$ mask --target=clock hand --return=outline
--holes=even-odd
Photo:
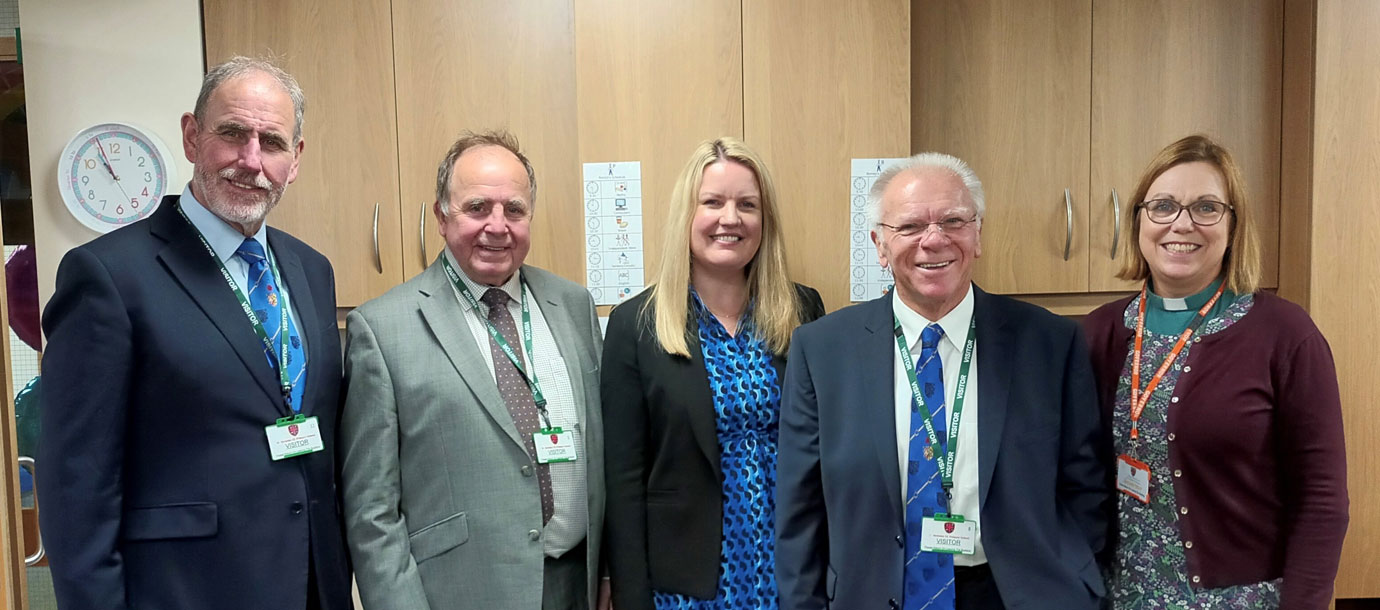
[[[114,180],[118,183],[119,181],[118,175],[116,175],[105,151],[99,137],[95,138],[101,156],[103,164]]]

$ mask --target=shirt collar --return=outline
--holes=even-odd
[[[957,350],[962,350],[966,341],[974,310],[974,289],[970,282],[965,296],[952,310],[936,321],[930,320],[911,309],[895,294],[892,299],[893,313],[900,322],[908,346],[915,352],[923,329],[930,324],[937,322],[944,331],[944,340]]]
[[[189,183],[184,189],[179,201],[185,215],[211,246],[222,263],[228,263],[246,238],[240,231],[208,210],[193,194]],[[268,250],[265,222],[252,237]]]
[[[483,296],[492,286],[481,284],[473,280],[469,277],[448,248],[443,248],[443,254],[449,261],[464,284],[475,298],[480,303]],[[521,272],[512,275],[507,282],[498,287],[506,293],[514,302],[520,302],[521,296]],[[452,285],[464,311],[468,312],[472,308],[466,299],[460,298],[458,290]]]

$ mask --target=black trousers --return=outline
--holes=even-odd
[[[1006,610],[998,590],[989,565],[985,563],[977,566],[955,566],[955,592],[956,610]]]

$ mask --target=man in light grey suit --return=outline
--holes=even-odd
[[[340,435],[345,521],[361,599],[368,610],[393,608],[443,610],[583,610],[606,603],[598,585],[604,497],[598,366],[601,338],[591,297],[581,286],[525,264],[536,193],[535,171],[506,132],[462,135],[439,166],[434,210],[447,248],[424,273],[351,312],[347,317],[346,392]]]

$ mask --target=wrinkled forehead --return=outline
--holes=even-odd
[[[953,215],[970,216],[976,213],[975,205],[961,178],[951,172],[937,169],[927,169],[899,174],[887,188],[882,197],[882,213],[884,217],[939,220]]]

